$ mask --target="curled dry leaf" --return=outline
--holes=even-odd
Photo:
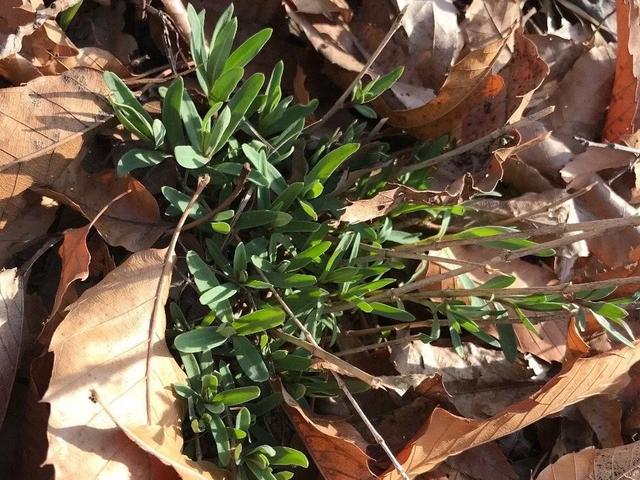
[[[285,411],[289,417],[324,478],[328,480],[374,480],[378,478],[370,470],[368,464],[369,458],[365,452],[367,444],[356,429],[342,419],[306,413],[298,404],[283,388],[282,391]]]
[[[21,351],[24,310],[24,294],[21,276],[16,269],[0,271],[0,427],[5,416],[11,393]]]
[[[461,26],[466,41],[465,43],[468,48],[473,49],[479,48],[496,40],[506,38],[510,32],[516,25],[520,18],[522,6],[520,0],[473,0],[465,12],[465,18]],[[512,49],[512,41],[510,41],[508,51]],[[506,55],[507,60],[510,55]]]
[[[429,419],[412,440],[396,456],[410,476],[428,471],[447,458],[463,451],[505,436],[582,400],[597,395],[616,392],[625,386],[629,379],[627,372],[640,358],[640,349],[635,346],[623,348],[588,358],[579,359],[567,366],[536,393],[527,399],[509,407],[500,413],[484,421],[468,419],[454,415],[441,408],[436,408]],[[399,480],[398,472],[389,471],[382,477],[386,480]]]
[[[154,479],[150,460],[145,452],[134,448],[112,419],[125,426],[149,424],[159,428],[176,427],[182,420],[183,408],[171,390],[171,384],[186,382],[185,375],[171,356],[164,340],[165,328],[164,312],[160,313],[151,345],[148,340],[153,305],[165,258],[165,250],[146,250],[133,255],[95,286],[87,290],[69,309],[68,315],[53,334],[49,350],[55,355],[49,388],[42,400],[51,406],[47,435],[49,442],[47,462],[54,465],[57,479],[96,478],[119,478]],[[146,357],[148,348],[152,349],[151,372],[151,418],[147,419],[146,390]],[[171,444],[179,455],[180,439],[172,439]],[[168,294],[168,281],[164,292],[159,292],[163,301]],[[93,389],[99,396],[99,403],[92,394]]]
[[[594,480],[618,480],[639,478],[640,472],[640,442],[618,447],[598,450],[590,448],[566,455],[547,467],[537,476],[535,480],[581,480],[585,479]]]
[[[381,100],[375,102],[377,107],[381,114],[387,117],[392,125],[408,130],[412,134],[419,138],[433,138],[448,133],[459,137],[462,121],[467,111],[474,106],[482,103],[485,97],[496,95],[502,87],[502,79],[491,75],[492,67],[498,55],[504,46],[505,40],[498,40],[471,52],[452,67],[444,84],[436,97],[422,106],[406,110],[393,110]]]
[[[112,117],[105,95],[107,91],[100,73],[91,69],[75,69],[54,78],[41,77],[23,86],[3,89],[0,93],[0,103],[4,106],[0,116],[0,142],[4,147],[0,154],[0,228],[14,229],[12,223],[19,220],[22,213],[22,196],[27,189],[39,186],[47,188],[47,196],[68,204],[77,209],[90,219],[113,198],[124,191],[133,190],[131,194],[98,220],[96,227],[110,244],[124,247],[132,251],[148,248],[155,242],[163,227],[159,224],[160,214],[156,201],[143,185],[131,176],[117,177],[112,169],[92,174],[85,171],[82,164],[86,136]],[[23,234],[20,239],[25,242],[29,237]],[[15,246],[7,245],[10,250]]]

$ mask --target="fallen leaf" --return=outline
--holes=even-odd
[[[574,189],[578,189],[589,184],[592,179],[592,175],[601,171],[609,169],[620,169],[629,168],[636,159],[636,155],[632,153],[603,146],[590,146],[583,152],[578,154],[559,171],[563,179],[567,184],[568,188]]]
[[[468,449],[505,436],[582,400],[600,394],[618,392],[628,381],[628,371],[640,358],[640,350],[636,346],[623,348],[588,358],[582,358],[567,366],[541,389],[529,398],[513,405],[486,421],[468,419],[454,415],[441,408],[436,408],[414,439],[396,455],[410,477],[428,471],[447,458]],[[396,471],[389,471],[382,477],[386,480],[396,480],[400,478]]]
[[[611,102],[608,110],[605,124],[602,134],[605,139],[612,142],[618,141],[625,136],[633,133],[640,128],[640,121],[638,117],[638,105],[637,100],[639,88],[638,79],[640,75],[640,5],[634,0],[616,0],[617,35],[618,39],[617,48],[615,77],[613,85]]]
[[[69,229],[64,232],[62,243],[58,250],[59,255],[62,263],[59,283],[52,309],[51,316],[55,315],[69,286],[77,280],[85,281],[88,277],[91,260],[91,256],[87,244],[87,236],[97,220],[105,213],[110,206],[124,196],[128,192],[125,192],[108,203],[93,219],[90,223],[82,227]]]
[[[0,427],[4,420],[12,389],[21,351],[24,309],[24,295],[22,279],[16,268],[9,270],[0,271],[0,355],[2,359],[0,363]]]
[[[122,425],[150,424],[159,427],[174,427],[182,421],[183,408],[170,389],[172,384],[186,382],[185,375],[172,357],[164,341],[165,318],[162,310],[152,344],[148,342],[152,309],[164,262],[165,250],[147,250],[134,254],[95,286],[87,290],[69,309],[69,313],[53,334],[49,350],[54,353],[53,369],[48,390],[42,399],[51,405],[48,430],[49,448],[46,462],[54,465],[57,479],[94,478],[120,478],[153,479],[147,454],[131,447],[131,443],[113,421],[102,405],[109,407],[109,413]],[[147,419],[146,360],[148,348],[152,348],[151,379],[151,418]],[[166,300],[168,293],[168,288],[160,294],[162,300]],[[91,390],[98,392],[100,402],[95,401]]]
[[[402,25],[408,37],[408,50],[411,62],[419,73],[424,85],[437,90],[443,83],[448,72],[460,49],[459,29],[457,19],[457,10],[451,0],[396,0],[399,10],[407,9],[402,19]]]
[[[602,480],[617,480],[637,478],[640,473],[640,442],[618,447],[599,450],[589,448],[563,456],[555,463],[547,467],[537,476],[535,480],[581,480],[585,479]]]
[[[535,391],[535,386],[531,383],[534,373],[523,365],[506,360],[502,352],[481,347],[471,343],[463,343],[464,354],[462,358],[450,347],[440,347],[420,341],[413,341],[406,344],[391,346],[391,359],[397,371],[403,375],[420,374],[431,376],[437,374],[441,375],[444,387],[451,397],[451,401],[462,415],[471,418],[485,418],[526,397]]]
[[[623,414],[621,404],[617,399],[604,396],[587,398],[576,406],[597,436],[601,446],[604,448],[618,447],[624,444],[621,431],[622,427],[621,423]]]
[[[378,478],[370,471],[368,464],[369,458],[365,452],[367,444],[356,429],[341,418],[317,415],[305,412],[295,400],[282,388],[282,393],[284,402],[283,407],[318,468],[326,480],[374,480]]]
[[[492,67],[504,45],[504,40],[498,40],[471,52],[452,67],[444,84],[434,99],[420,107],[406,110],[393,110],[380,99],[375,102],[381,114],[388,117],[391,124],[400,128],[406,129],[411,134],[421,139],[434,138],[445,134],[449,134],[459,138],[465,113],[474,106],[482,103],[484,98],[495,95],[501,90],[501,84],[502,80],[491,76]]]
[[[615,53],[610,45],[606,44],[595,46],[586,52],[576,61],[568,72],[559,83],[555,94],[550,98],[546,104],[556,106],[554,112],[548,117],[546,121],[555,134],[570,138],[577,136],[588,138],[596,138],[601,130],[609,101],[615,66]]]
[[[410,202],[420,204],[442,204],[447,198],[428,191],[418,191],[405,186],[401,186],[396,188],[378,193],[373,198],[357,200],[346,206],[340,218],[340,221],[352,224],[366,222],[386,215],[393,209],[406,202]]]
[[[473,0],[465,12],[465,18],[461,25],[465,38],[465,45],[470,49],[480,48],[496,40],[506,38],[520,19],[522,5],[519,0]],[[505,59],[502,63],[506,63],[510,56],[510,51],[513,47],[513,41],[509,41],[507,50],[504,55]]]
[[[47,196],[69,204],[91,220],[103,206],[123,191],[132,190],[131,194],[96,223],[96,228],[112,246],[123,246],[132,252],[150,247],[162,231],[159,209],[155,200],[142,184],[130,176],[117,177],[114,170],[90,174],[83,169],[85,135],[103,124],[113,116],[104,96],[107,92],[100,73],[91,69],[75,69],[56,77],[40,77],[24,86],[0,90],[0,102],[5,108],[0,114],[0,143],[5,146],[0,152],[0,230],[20,217],[21,194],[34,186],[47,187]]]
[[[143,450],[164,464],[173,468],[180,476],[181,480],[225,480],[229,478],[228,472],[220,469],[213,463],[204,461],[194,461],[181,453],[182,441],[181,433],[176,428],[141,425],[131,426],[121,425],[115,418],[114,421],[127,436],[132,441]]]

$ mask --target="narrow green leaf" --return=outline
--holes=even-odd
[[[180,114],[184,88],[182,76],[178,76],[168,88],[162,103],[162,120],[167,130],[167,138],[171,147],[175,147],[184,144],[185,140],[182,122]]]
[[[324,241],[312,246],[296,255],[290,262],[286,269],[287,272],[292,272],[301,268],[312,262],[318,258],[330,248],[332,244],[330,241]]]
[[[305,468],[309,467],[309,462],[304,453],[296,449],[289,447],[281,447],[278,446],[274,447],[275,453],[270,459],[270,464],[274,465],[293,466],[297,466]]]
[[[217,333],[215,327],[205,327],[203,328],[199,328],[186,332],[180,334],[175,338],[174,345],[177,350],[183,353],[196,353],[206,351],[221,345],[227,341],[227,338]]]
[[[209,100],[215,102],[223,102],[227,101],[232,92],[233,92],[244,75],[244,69],[240,67],[234,67],[223,72],[215,81],[209,93]]]
[[[368,102],[372,101],[394,85],[404,72],[404,67],[400,66],[389,73],[380,77],[377,79],[370,82],[363,90],[365,101]]]
[[[256,386],[249,386],[245,387],[240,387],[220,392],[214,396],[214,401],[223,403],[228,406],[240,405],[251,401],[260,397],[260,388]]]
[[[116,171],[119,176],[124,176],[135,169],[149,167],[157,165],[169,157],[171,157],[165,153],[155,150],[137,149],[131,149],[121,156],[117,164]]]
[[[220,415],[212,415],[212,417],[209,426],[215,443],[218,456],[218,460],[223,467],[227,466],[231,459],[230,443],[226,426]]]
[[[349,157],[358,150],[360,144],[354,143],[350,143],[341,146],[335,149],[324,156],[318,162],[305,177],[305,184],[309,185],[314,181],[324,182],[334,173],[336,169],[340,167],[347,159]]]
[[[218,304],[223,301],[233,297],[238,291],[234,284],[230,283],[225,283],[214,287],[206,291],[200,296],[200,300],[201,304],[206,305],[215,310]]]
[[[503,289],[508,287],[512,285],[516,280],[514,276],[501,274],[493,277],[488,280],[478,288],[489,289]]]
[[[371,302],[369,304],[372,308],[371,313],[384,317],[389,318],[400,321],[412,321],[416,318],[410,313],[402,309],[378,302]]]
[[[283,226],[290,222],[293,218],[287,213],[278,211],[262,210],[255,210],[244,212],[240,215],[236,224],[236,228],[241,230],[244,229],[254,228],[266,225],[269,225],[275,228]]]
[[[174,155],[178,164],[187,169],[196,169],[205,166],[211,159],[201,155],[191,146],[181,145],[174,148]]]
[[[251,342],[245,336],[232,336],[234,352],[241,369],[249,378],[255,382],[266,382],[269,378],[269,372],[260,354]]]
[[[262,30],[261,30],[250,37],[237,48],[228,58],[224,66],[224,71],[236,67],[244,67],[257,55],[272,35],[272,28],[267,28]]]
[[[260,332],[276,327],[284,323],[285,317],[285,312],[279,308],[273,307],[266,307],[243,316],[232,322],[232,326],[238,335],[242,335],[243,336]]]

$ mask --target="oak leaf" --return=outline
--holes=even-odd
[[[600,394],[617,392],[627,384],[629,379],[627,372],[640,358],[640,350],[637,345],[608,352],[588,358],[582,358],[567,366],[541,389],[529,398],[510,406],[500,413],[484,421],[469,419],[457,416],[441,408],[436,408],[429,419],[415,436],[396,456],[411,477],[432,469],[447,458],[474,447],[497,439],[523,428],[582,400]],[[396,471],[389,471],[382,477],[386,480],[396,480],[400,478]]]

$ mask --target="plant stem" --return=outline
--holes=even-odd
[[[215,208],[199,218],[187,224],[183,227],[182,231],[187,231],[203,224],[214,218],[219,213],[227,209],[235,199],[239,196],[243,189],[251,169],[249,164],[245,162],[243,165],[243,169],[239,177],[238,182],[229,196]]]
[[[306,129],[316,130],[326,123],[332,116],[344,106],[346,100],[360,81],[368,72],[371,67],[396,32],[401,27],[401,23],[407,8],[406,7],[400,11],[383,39],[360,71],[347,88],[320,120],[313,124],[309,125]]]
[[[147,424],[152,425],[152,414],[151,367],[153,347],[153,339],[154,333],[157,327],[158,319],[164,307],[162,299],[162,293],[170,282],[171,274],[175,261],[175,249],[180,234],[190,211],[209,182],[211,178],[205,174],[199,178],[197,187],[187,206],[181,216],[176,226],[169,245],[166,250],[161,275],[158,281],[150,322],[147,343],[147,350],[145,374],[146,390],[146,402]]]
[[[338,373],[332,370],[330,371],[339,386],[349,400],[351,404],[374,438],[383,450],[400,475],[405,480],[410,480],[407,474],[386,443],[384,439],[378,432],[359,405]],[[275,288],[271,285],[270,290],[290,318],[303,334],[313,349],[312,354],[335,365],[344,371],[345,365],[351,370],[360,370],[326,351],[319,346],[313,336],[286,303]],[[286,334],[280,331],[275,331],[276,335],[297,345],[301,346],[297,338]],[[261,270],[257,269],[258,273],[262,277],[264,281],[268,282],[268,278]],[[375,379],[374,377],[362,372],[371,377]]]
[[[335,355],[340,356],[340,357],[364,352],[368,351],[375,350],[393,345],[401,344],[410,342],[421,339],[421,335],[418,334],[394,339],[384,342],[366,345],[361,346],[339,352]]]

